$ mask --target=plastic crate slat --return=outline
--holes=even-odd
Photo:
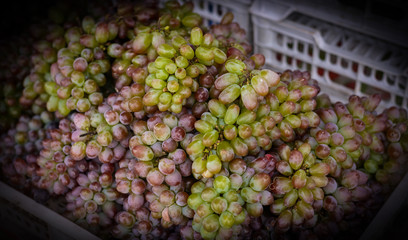
[[[194,12],[200,14],[203,19],[203,25],[207,27],[211,26],[211,25],[220,23],[224,13],[231,12],[234,14],[234,21],[238,23],[241,28],[245,29],[247,36],[248,41],[252,43],[252,26],[250,22],[250,17],[249,8],[253,0],[225,0],[221,1],[213,0],[192,0],[194,7]],[[167,0],[159,0],[159,6],[163,6]],[[177,0],[181,3],[185,2],[187,0]],[[220,14],[218,11],[220,8]]]
[[[293,25],[303,26],[304,29],[314,29],[316,30],[313,36],[316,42],[320,48],[325,49],[331,52],[343,57],[354,58],[358,59],[365,56],[365,61],[372,66],[379,66],[390,71],[398,72],[401,69],[395,69],[395,67],[389,64],[383,62],[379,63],[378,59],[371,58],[366,55],[366,51],[361,50],[368,50],[370,45],[380,48],[386,48],[392,51],[397,51],[388,45],[386,46],[378,41],[375,41],[372,39],[363,35],[354,33],[352,34],[347,31],[342,29],[315,19],[308,21],[307,24],[303,24],[304,21],[299,21],[300,17],[295,21],[292,17],[282,21],[275,24],[284,24],[284,22],[292,22]],[[336,34],[338,35],[349,36],[356,35],[355,37],[361,45],[362,43],[363,46],[352,51],[347,51],[347,48],[338,47],[332,44]],[[312,17],[304,16],[305,20],[307,18],[313,19],[311,18]]]
[[[294,58],[298,58],[300,60],[310,63],[311,57],[307,55],[299,55],[293,52],[294,53],[285,53],[286,55]],[[271,49],[280,52],[282,51],[282,48],[276,47],[270,47],[269,45],[265,45],[261,43],[258,44],[258,46],[268,49]]]
[[[280,5],[284,4],[290,13],[285,12],[285,16],[294,12],[298,12],[303,14],[307,14],[319,19],[324,19],[339,26],[354,30],[379,39],[388,41],[403,47],[408,47],[408,41],[405,40],[408,33],[408,22],[406,17],[400,16],[394,17],[393,19],[385,17],[372,10],[369,6],[370,3],[374,2],[386,5],[389,1],[385,1],[367,0],[365,11],[342,5],[339,0],[330,0],[326,1],[314,0],[303,1],[295,0],[268,0],[269,4],[273,6],[275,4]],[[408,2],[401,1],[400,5],[401,5],[400,9],[406,10],[408,6]],[[255,1],[256,4],[259,1]]]
[[[38,203],[19,192],[10,187],[2,182],[0,182],[0,196],[4,199],[17,205],[17,206],[39,218],[45,222],[50,226],[55,228],[74,239],[100,240],[99,238],[77,225],[71,221],[63,217],[57,213]]]
[[[404,178],[403,178],[382,207],[376,215],[376,216],[366,229],[362,235],[359,240],[367,240],[376,239],[380,236],[382,236],[385,231],[392,226],[390,226],[391,222],[387,221],[387,219],[393,219],[393,216],[395,216],[402,205],[407,200],[408,192],[406,189],[408,189],[408,174],[405,174]]]

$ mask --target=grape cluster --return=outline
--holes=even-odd
[[[93,232],[98,233],[106,237],[109,236],[109,230],[105,229],[112,225],[115,217],[119,211],[120,207],[119,208],[121,194],[112,187],[114,167],[112,164],[99,164],[95,161],[91,161],[83,168],[87,168],[85,171],[76,173],[76,180],[77,186],[70,189],[70,191],[65,194],[65,197],[67,202],[65,216],[69,219],[86,228],[89,229]]]
[[[293,148],[286,144],[280,145],[278,149],[279,159],[276,164],[276,169],[279,173],[279,176],[275,177],[271,186],[272,192],[275,196],[275,200],[271,206],[271,213],[278,215],[275,225],[276,231],[286,232],[292,227],[297,227],[301,225],[312,228],[317,221],[318,214],[315,215],[315,207],[322,207],[323,203],[330,202],[324,198],[324,188],[328,186],[329,179],[327,176],[330,172],[330,166],[324,162],[311,151],[312,149],[309,143],[298,141]]]
[[[43,141],[50,136],[47,129],[52,128],[53,115],[47,112],[43,112],[40,117],[38,114],[30,118],[29,116],[25,115],[20,116],[19,120],[14,128],[9,129],[2,142],[2,146],[1,146],[3,154],[2,159],[4,171],[5,175],[23,191],[29,191],[33,184],[31,180],[36,176],[37,167],[36,160],[40,152],[43,148]]]
[[[233,13],[225,14],[220,23],[205,28],[191,1],[169,1],[159,4],[155,0],[138,3],[120,1],[106,2],[90,1],[74,13],[67,6],[50,13],[50,20],[33,27],[26,41],[15,41],[5,53],[5,59],[14,59],[13,64],[0,60],[0,76],[5,84],[0,93],[1,132],[0,159],[2,180],[25,192],[40,202],[63,200],[61,213],[70,220],[104,239],[321,239],[358,237],[407,171],[406,155],[408,151],[408,115],[406,109],[394,106],[379,112],[380,95],[350,96],[347,102],[331,102],[330,97],[320,92],[320,88],[308,71],[290,70],[275,72],[265,67],[265,57],[259,53],[253,53],[245,32],[233,19]]]
[[[246,159],[238,158],[231,160],[221,172],[210,178],[204,178],[194,184],[191,188],[191,194],[188,198],[188,205],[195,213],[193,218],[191,227],[195,232],[199,232],[202,238],[207,239],[229,239],[238,237],[240,233],[239,229],[243,227],[245,222],[252,218],[257,218],[262,216],[264,207],[273,203],[274,199],[272,193],[267,189],[271,183],[271,179],[270,174],[274,171],[276,159],[271,155],[266,155],[262,157]],[[194,239],[194,233],[186,227],[183,237],[187,239]]]

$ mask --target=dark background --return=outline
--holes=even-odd
[[[56,1],[47,0],[33,1],[26,2],[28,1],[9,0],[4,2],[0,8],[0,23],[1,39],[6,39],[11,35],[17,34],[25,31],[30,24],[37,21],[42,18],[46,17],[48,13],[48,9],[53,5],[54,5]]]

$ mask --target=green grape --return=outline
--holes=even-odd
[[[219,137],[219,135],[218,131],[214,130],[206,132],[203,136],[203,145],[207,147],[209,147],[215,144],[217,141]]]
[[[215,213],[220,214],[227,210],[228,204],[227,200],[225,198],[221,197],[215,197],[211,202],[211,208]]]
[[[201,196],[202,200],[207,201],[205,202],[210,202],[219,195],[218,193],[215,189],[211,187],[208,187],[203,190],[202,189]]]
[[[201,140],[195,140],[197,141],[193,141],[188,145],[186,150],[189,155],[192,156],[196,155],[203,152],[205,148]]]
[[[158,69],[155,73],[156,78],[158,78],[162,80],[168,80],[166,79],[170,76],[169,75],[166,70],[162,69]]]
[[[206,166],[207,170],[214,174],[216,174],[220,172],[222,167],[222,163],[218,156],[214,154],[212,154],[207,158],[207,162]]]
[[[232,103],[234,101],[240,96],[241,90],[240,86],[236,84],[232,84],[223,90],[218,97],[221,103],[226,104]]]
[[[266,80],[259,75],[258,75],[251,77],[251,84],[257,94],[261,96],[266,96],[269,92],[269,88],[267,83]]]
[[[180,54],[188,60],[192,60],[194,57],[194,51],[191,46],[187,45],[181,45],[179,49]]]
[[[240,112],[240,109],[238,105],[236,104],[231,104],[227,109],[224,118],[224,122],[227,124],[234,124],[237,120],[239,116]]]
[[[210,49],[213,51],[214,57],[214,62],[218,64],[223,64],[227,60],[227,56],[225,52],[218,48],[214,47]]]
[[[256,203],[260,201],[262,195],[258,192],[253,190],[253,189],[249,187],[245,187],[241,189],[241,193],[240,194],[243,200],[248,203]]]
[[[170,63],[166,65],[165,68],[166,72],[169,74],[175,74],[175,73],[177,69],[177,65],[174,63]]]
[[[223,118],[226,112],[226,107],[223,103],[218,100],[214,99],[211,99],[208,103],[208,107],[210,111],[215,117],[219,118]]]
[[[230,140],[231,140],[237,137],[238,133],[238,129],[233,125],[227,125],[224,127],[223,134],[225,138],[225,139]]]
[[[203,40],[203,33],[201,29],[202,28],[196,27],[194,27],[191,31],[190,41],[193,45],[197,46],[201,45],[201,44]]]
[[[201,116],[201,120],[207,121],[209,123],[213,126],[217,125],[218,118],[213,115],[212,114],[208,112],[203,112]]]
[[[54,112],[58,110],[59,98],[56,96],[50,96],[49,100],[48,98],[47,104],[46,106],[48,111],[50,112]]]
[[[162,56],[158,56],[154,62],[154,66],[159,69],[163,69],[167,65],[173,63],[173,62],[170,58]]]
[[[233,84],[237,84],[240,82],[239,79],[238,75],[235,73],[225,73],[217,78],[214,83],[215,88],[221,91],[222,90],[223,90],[227,87]]]
[[[183,45],[187,44],[187,42],[182,36],[178,35],[177,35],[173,37],[171,41],[173,46],[177,49],[178,49]]]
[[[187,13],[182,19],[182,24],[185,26],[191,28],[200,25],[202,21],[202,17],[199,14],[191,12],[189,13]]]
[[[167,83],[161,79],[153,79],[151,83],[151,87],[155,89],[161,90],[165,88],[167,85]]]
[[[162,93],[162,91],[157,89],[150,89],[143,97],[143,104],[147,106],[153,106],[158,104],[159,102],[159,98]]]
[[[228,162],[235,158],[235,153],[233,148],[228,141],[222,141],[218,144],[217,149],[217,154],[220,158],[222,162]]]
[[[167,83],[167,90],[172,93],[174,93],[178,91],[180,86],[178,81],[176,80],[168,80]]]
[[[172,99],[172,94],[168,92],[164,92],[160,95],[159,100],[159,102],[166,105],[171,103]]]
[[[195,51],[195,54],[197,58],[197,59],[205,61],[210,61],[214,59],[214,55],[213,51],[209,48],[199,46]]]
[[[143,53],[148,49],[152,42],[152,34],[146,32],[142,32],[138,34],[137,35],[133,41],[132,45],[133,49],[136,54]]]
[[[165,141],[166,140],[170,137],[171,133],[171,129],[166,124],[162,123],[158,123],[154,125],[154,130],[153,128],[154,135],[157,139],[157,140],[161,141]]]
[[[222,213],[221,214],[219,218],[220,226],[223,228],[230,228],[234,225],[235,221],[234,215],[231,213],[227,211],[226,211]]]
[[[212,214],[203,219],[202,224],[202,228],[209,232],[214,232],[218,230],[219,226],[219,216],[215,214]]]
[[[238,125],[249,124],[253,123],[256,119],[256,113],[252,111],[245,110],[241,112],[241,113],[238,117],[236,122]]]
[[[211,206],[209,203],[205,202],[203,203],[199,206],[198,207],[196,211],[196,214],[200,216],[202,218],[204,218],[213,213],[213,209],[212,211]]]
[[[176,51],[171,45],[164,43],[160,45],[159,45],[157,49],[157,54],[158,52],[159,56],[165,57],[170,59],[174,57],[176,53]]]
[[[231,183],[228,177],[220,175],[221,176],[218,176],[214,179],[213,186],[216,191],[220,193],[225,193],[230,189],[231,185]]]
[[[246,109],[250,110],[254,110],[258,105],[258,99],[257,94],[254,89],[251,85],[245,85],[241,87],[241,99]]]
[[[200,196],[200,193],[192,193],[188,198],[187,203],[190,208],[194,210],[198,210],[197,209],[203,202],[203,201]]]

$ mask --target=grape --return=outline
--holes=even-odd
[[[230,187],[231,183],[229,179],[227,177],[223,176],[219,176],[214,179],[214,183],[213,183],[215,190],[220,193],[224,193],[228,191]]]
[[[183,127],[181,127],[177,126],[179,127],[174,127],[171,131],[171,137],[174,141],[179,142],[183,140],[185,138],[186,132]]]
[[[158,164],[159,171],[165,175],[168,175],[174,172],[175,170],[175,162],[173,160],[165,158],[164,158],[159,161],[159,166]]]
[[[104,12],[111,8],[109,3],[85,6],[92,11],[85,18],[77,13],[69,17],[80,21],[66,21],[53,12],[53,21],[36,26],[20,39],[2,47],[6,59],[14,59],[12,65],[3,61],[1,74],[4,84],[0,103],[2,138],[2,167],[4,180],[22,191],[41,198],[63,195],[67,202],[65,211],[68,218],[106,238],[177,239],[205,239],[266,238],[273,229],[276,238],[299,237],[326,237],[333,233],[342,235],[345,221],[351,226],[372,214],[402,177],[404,161],[401,157],[407,149],[407,111],[394,106],[379,112],[380,94],[361,97],[353,95],[344,103],[331,101],[307,71],[287,70],[280,73],[264,68],[266,58],[260,53],[253,54],[245,32],[234,20],[232,13],[227,13],[218,24],[205,27],[191,2],[168,1],[160,7],[153,3],[118,3],[109,14],[114,20],[106,20]]]

